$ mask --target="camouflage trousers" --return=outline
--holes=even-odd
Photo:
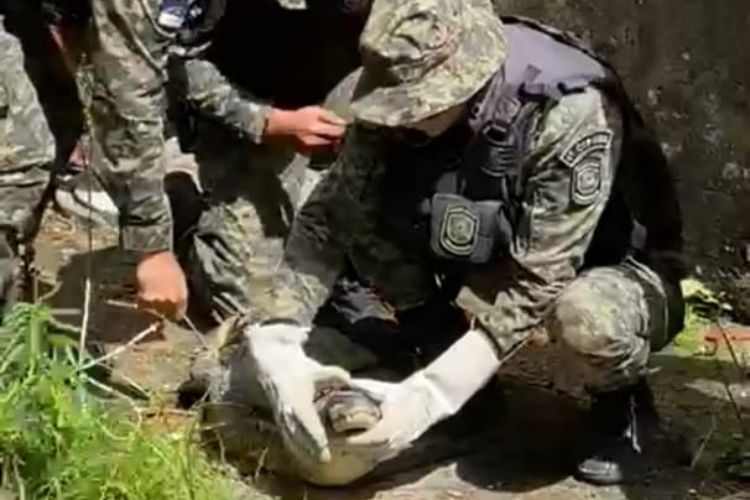
[[[217,89],[214,97],[221,105],[212,109],[214,116],[207,116],[196,110],[175,110],[174,117],[184,148],[194,153],[204,201],[200,216],[187,224],[181,221],[180,209],[176,208],[174,192],[168,183],[178,235],[175,246],[189,277],[194,305],[202,306],[219,323],[239,313],[257,321],[264,319],[282,307],[288,297],[296,297],[294,278],[282,264],[284,247],[295,213],[322,176],[316,171],[326,169],[333,158],[329,155],[318,155],[312,160],[286,149],[253,143],[245,129],[243,134],[236,118],[245,116],[249,122],[254,120],[248,110],[259,105],[254,99],[245,97],[245,92],[220,76],[217,70],[204,64],[187,64],[170,74],[176,83],[180,78],[180,71],[193,74],[186,79],[204,83],[183,94],[179,84],[175,84],[171,100],[206,97],[207,80]],[[348,77],[330,92],[322,106],[338,111],[345,108],[356,80]],[[179,228],[187,226],[193,229],[185,231]]]
[[[0,125],[0,309],[4,310],[7,304],[14,300],[19,270],[19,244],[29,242],[36,233],[40,213],[50,180],[50,168],[55,157],[55,141],[46,117],[39,102],[36,90],[26,72],[24,55],[19,40],[4,29],[2,16],[0,16]]]
[[[20,270],[19,255],[22,247],[29,249],[38,230],[42,213],[51,193],[55,170],[65,164],[83,128],[83,113],[76,82],[66,67],[59,47],[54,42],[37,2],[17,2],[7,5],[7,16],[0,15],[0,298],[4,303],[12,302]]]
[[[319,174],[307,170],[308,159],[294,153],[252,144],[208,120],[198,120],[196,141],[191,147],[198,165],[198,174],[203,200],[201,213],[188,231],[177,235],[178,240],[175,246],[188,275],[195,303],[208,310],[215,321],[220,322],[239,313],[253,315],[267,309],[268,300],[277,300],[285,288],[284,277],[278,270],[283,257],[283,247],[296,209],[305,190],[309,189]],[[181,214],[175,213],[176,231],[180,232]]]
[[[50,179],[50,169],[55,158],[56,143],[49,124],[38,98],[37,92],[25,68],[25,59],[20,42],[0,24],[0,57],[2,61],[0,68],[0,227],[11,234],[11,238],[20,241],[30,239],[35,231],[35,214],[39,209]]]
[[[582,387],[591,393],[607,392],[629,386],[648,373],[649,356],[667,345],[683,327],[684,307],[679,284],[667,281],[646,265],[632,258],[628,258],[618,266],[594,268],[584,272],[564,290],[549,318],[547,328],[554,347],[559,348],[558,385]]]

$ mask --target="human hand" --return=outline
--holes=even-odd
[[[138,290],[137,301],[140,308],[151,310],[172,320],[179,320],[183,318],[187,308],[188,290],[185,276],[174,254],[170,251],[164,251],[146,255],[140,260],[136,272]]]
[[[334,113],[317,106],[310,106],[290,111],[278,109],[272,109],[268,115],[264,132],[264,142],[291,145],[297,152],[307,155],[335,149],[339,144],[345,132],[346,122]]]

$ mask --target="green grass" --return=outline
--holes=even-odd
[[[13,309],[4,322],[0,334],[0,476],[3,488],[13,491],[23,499],[100,499],[219,500],[233,498],[233,483],[210,463],[193,440],[191,430],[172,433],[142,420],[132,406],[114,400],[93,396],[89,377],[78,368],[90,359],[79,359],[75,342],[54,330],[49,324],[50,312],[43,306],[20,304]]]
[[[675,345],[682,351],[690,355],[702,354],[705,347],[704,335],[709,327],[717,325],[722,317],[731,316],[732,309],[727,303],[723,301],[721,296],[699,281],[695,280],[686,280],[681,284],[686,303],[685,327],[675,340]],[[739,423],[741,434],[730,433],[727,427],[722,429],[713,436],[714,443],[713,447],[719,450],[725,450],[722,456],[715,465],[718,471],[734,480],[742,480],[747,481],[750,476],[750,435],[745,434],[748,430],[747,426],[742,420],[743,410],[739,409]],[[745,368],[740,366],[735,366],[739,372],[744,372]],[[729,422],[733,421],[735,416],[733,412]],[[734,360],[728,360],[734,364]]]
[[[680,351],[690,355],[700,353],[705,346],[705,342],[703,338],[707,328],[716,323],[719,318],[732,310],[714,291],[699,281],[689,279],[682,282],[682,287],[686,305],[685,318],[685,326],[683,330],[674,340],[674,344]]]

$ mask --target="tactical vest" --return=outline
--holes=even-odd
[[[624,124],[622,153],[613,191],[586,256],[585,267],[618,263],[628,253],[634,253],[677,278],[683,274],[680,211],[666,159],[656,138],[648,129],[624,90],[619,78],[611,67],[572,36],[527,19],[508,17],[503,19],[509,50],[504,66],[470,105],[467,132],[451,131],[435,145],[394,152],[388,161],[388,175],[394,176],[385,191],[395,193],[385,202],[384,215],[392,221],[390,229],[409,250],[427,251],[440,262],[458,266],[488,263],[507,250],[518,230],[518,217],[524,187],[521,183],[521,168],[528,149],[533,127],[543,112],[563,97],[595,86],[607,94],[620,108]],[[414,172],[412,179],[399,178],[406,171]],[[413,217],[403,215],[410,205]],[[429,251],[423,244],[429,239]]]

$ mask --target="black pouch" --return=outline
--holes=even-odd
[[[507,248],[512,238],[512,229],[503,212],[503,204],[498,201],[472,201],[458,195],[445,193],[437,193],[432,197],[431,212],[430,246],[433,254],[439,258],[476,264],[484,264],[490,262],[499,250]]]

